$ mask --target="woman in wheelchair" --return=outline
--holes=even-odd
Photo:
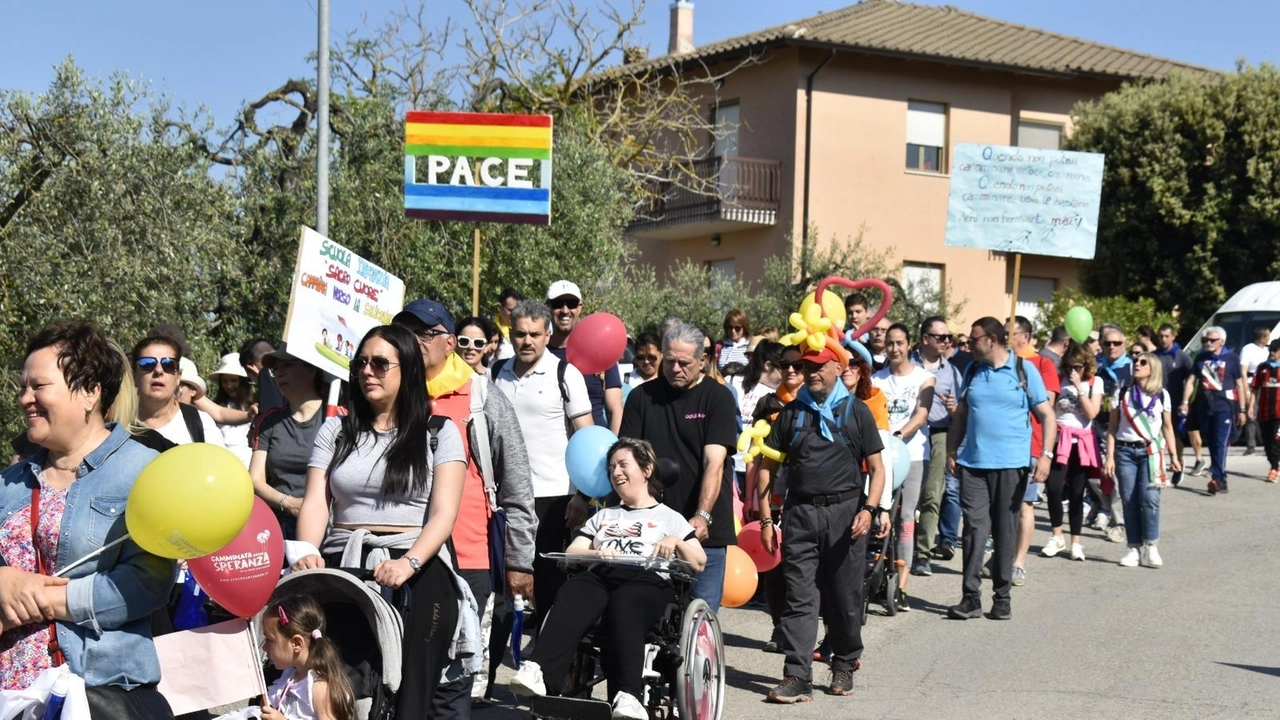
[[[560,590],[540,632],[531,660],[525,661],[511,682],[512,691],[522,696],[545,695],[549,686],[555,695],[563,687],[580,641],[602,616],[609,641],[601,650],[603,665],[607,672],[614,719],[645,720],[649,717],[641,703],[645,634],[660,620],[667,605],[677,597],[667,573],[600,563],[570,577]],[[656,476],[657,462],[652,446],[647,441],[622,438],[609,449],[607,459],[610,482],[620,503],[601,510],[589,519],[567,550],[568,554],[594,556],[604,559],[621,556],[679,558],[700,573],[707,557],[685,517],[658,501],[663,486]]]

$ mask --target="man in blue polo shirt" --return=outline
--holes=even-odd
[[[1042,378],[1034,365],[1025,362],[1007,348],[1007,330],[995,317],[984,317],[971,325],[970,346],[975,366],[967,372],[947,437],[947,467],[960,478],[961,503],[965,524],[963,535],[963,596],[960,603],[949,608],[948,615],[955,619],[972,619],[982,614],[981,583],[983,547],[989,534],[995,539],[992,562],[993,604],[988,618],[1002,620],[1011,618],[1010,599],[1017,521],[1027,482],[1027,449],[1031,443],[1030,412],[1042,423],[1044,451],[1037,460],[1032,474],[1036,482],[1044,482],[1049,472],[1056,436],[1056,422]]]

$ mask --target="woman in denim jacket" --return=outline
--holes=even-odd
[[[167,703],[155,689],[161,674],[148,620],[153,611],[164,605],[175,574],[173,561],[149,554],[130,540],[54,579],[53,573],[126,534],[125,507],[133,482],[156,453],[133,440],[125,427],[103,421],[125,374],[124,359],[93,326],[71,323],[47,327],[29,341],[17,401],[26,418],[28,438],[42,449],[0,473],[0,652],[0,684],[5,690],[25,687],[46,668],[64,663],[86,682],[92,718],[173,718]]]

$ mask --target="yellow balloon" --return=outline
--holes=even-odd
[[[808,337],[807,341],[810,348],[815,351],[820,351],[825,345],[825,335],[812,334]]]
[[[247,470],[236,456],[224,448],[202,443],[193,443],[172,448],[151,461],[138,476],[127,500],[125,519],[132,540],[147,551],[159,556],[176,559],[190,559],[216,552],[236,537],[247,522],[253,507],[253,485]]]
[[[822,308],[825,312],[825,316],[838,328],[844,328],[847,317],[842,298],[839,294],[830,289],[825,289],[823,295]],[[802,314],[810,307],[817,307],[814,293],[810,293],[802,302],[800,308]]]

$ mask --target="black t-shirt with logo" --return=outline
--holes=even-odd
[[[705,377],[693,388],[681,392],[674,388],[661,376],[635,387],[626,400],[619,436],[646,440],[652,444],[658,457],[675,459],[680,465],[679,481],[664,491],[663,503],[691,519],[697,511],[702,482],[704,446],[719,445],[726,448],[720,493],[711,513],[712,521],[705,547],[722,547],[736,543],[732,505],[733,454],[737,438],[737,410],[731,391],[715,381]]]
[[[851,445],[841,430],[828,426],[833,439],[829,440],[822,436],[818,427],[820,420],[816,412],[798,401],[793,401],[781,410],[772,425],[766,445],[787,454],[787,492],[800,497],[835,494],[865,487],[861,468],[864,457],[883,451],[883,445],[871,411],[865,403],[850,394],[847,402],[853,402],[849,417],[853,425],[846,430],[857,440]],[[837,419],[843,423],[845,406],[843,402],[832,410]]]

